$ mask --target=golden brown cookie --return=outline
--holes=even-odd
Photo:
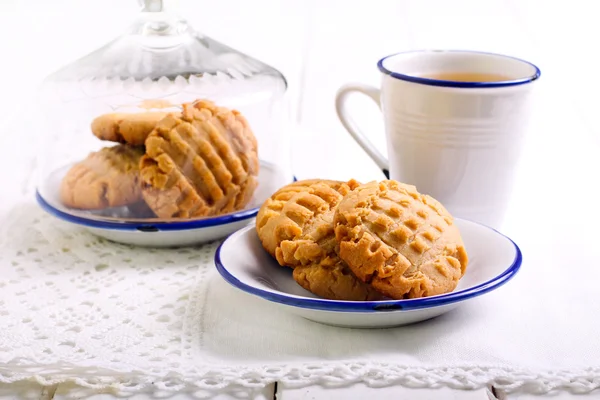
[[[164,112],[144,112],[140,113],[113,113],[102,115],[93,120],[91,127],[93,134],[102,140],[124,143],[136,146],[143,145],[147,137],[155,127],[158,122],[165,117],[168,113]]]
[[[393,299],[424,297],[450,292],[454,289],[467,268],[468,258],[458,229],[453,223],[453,218],[441,204],[430,196],[420,194],[413,186],[389,180],[379,183],[373,182],[360,186],[347,195],[339,204],[334,218],[335,234],[340,246],[339,254],[359,279],[371,285],[380,292]]]
[[[256,229],[264,248],[275,257],[280,265],[294,268],[293,277],[303,288],[323,298],[338,300],[376,300],[384,297],[372,288],[358,280],[336,253],[337,244],[333,228],[333,215],[338,202],[355,187],[359,185],[356,181],[343,182],[320,180],[307,180],[293,183],[280,189],[263,204],[257,216]]]
[[[293,278],[298,284],[308,291],[322,298],[333,300],[356,301],[372,301],[383,300],[386,298],[371,286],[360,281],[342,261],[338,261],[335,265],[329,266],[322,264],[313,264],[305,266],[299,266],[293,269]]]
[[[161,120],[146,140],[146,155],[141,159],[140,166],[143,198],[159,218],[187,218],[213,215],[225,213],[244,208],[251,198],[258,183],[259,162],[257,152],[257,142],[245,118],[237,111],[215,106],[211,101],[184,104],[182,115],[170,114]]]
[[[335,191],[344,182],[329,180],[312,179],[306,180],[296,181],[281,188],[265,201],[259,210],[256,219],[256,227],[257,233],[265,249],[283,265],[285,265],[280,247],[282,241],[287,240],[301,234],[300,228],[290,222],[290,218],[283,212],[283,208],[289,199],[298,193],[314,191],[313,185],[319,184],[318,186],[326,185],[330,187]],[[335,198],[338,195],[333,194]]]
[[[100,209],[128,205],[135,203],[142,200],[141,189],[139,183],[139,161],[143,154],[143,148],[134,147],[127,145],[118,145],[111,147],[106,147],[97,152],[90,153],[87,158],[71,167],[62,181],[60,191],[61,200],[66,206],[81,209]]]

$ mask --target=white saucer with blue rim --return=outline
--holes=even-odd
[[[262,161],[258,178],[259,183],[251,201],[245,209],[227,214],[211,217],[188,219],[174,219],[167,221],[154,218],[134,218],[127,207],[112,208],[99,211],[91,211],[71,209],[61,204],[59,193],[60,183],[71,166],[70,164],[53,172],[36,193],[37,201],[45,211],[69,223],[81,226],[93,233],[112,241],[140,246],[157,247],[164,247],[185,246],[204,243],[223,238],[254,221],[256,215],[263,202],[273,193],[281,187],[291,182],[290,178],[277,169],[275,165]]]
[[[354,302],[321,299],[299,286],[292,278],[292,269],[281,266],[264,250],[256,233],[254,225],[247,226],[228,237],[218,249],[215,255],[215,263],[220,274],[232,286],[250,295],[256,296],[284,309],[307,319],[329,325],[358,328],[376,328],[398,326],[425,320],[438,316],[476,297],[496,289],[506,283],[518,272],[522,260],[521,251],[511,239],[488,227],[455,217],[455,222],[460,230],[469,256],[469,264],[465,274],[454,291],[446,294],[416,299]]]

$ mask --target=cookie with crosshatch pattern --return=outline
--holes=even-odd
[[[256,223],[256,231],[264,247],[281,265],[293,268],[293,277],[300,286],[322,298],[337,300],[350,300],[355,301],[379,299],[383,297],[372,288],[359,281],[336,253],[337,245],[333,228],[333,216],[337,205],[341,199],[360,183],[353,181],[345,182],[329,180],[304,180],[283,187],[265,201],[258,213]]]
[[[453,222],[453,218],[440,202],[427,195],[420,194],[414,186],[391,180],[372,182],[359,186],[345,196],[338,206],[334,219],[336,239],[339,243],[339,256],[362,282],[372,285],[376,290],[393,299],[416,298],[442,294],[454,290],[460,278],[464,275],[468,262],[468,257],[459,230]]]
[[[146,153],[140,161],[140,173],[144,200],[157,216],[163,218],[188,218],[223,214],[244,208],[250,200],[258,184],[259,165],[256,139],[247,121],[238,111],[216,106],[212,101],[199,100],[193,103],[184,103],[181,115],[174,113],[169,114],[159,121],[154,129],[145,140]]]
[[[143,148],[136,147],[124,144],[120,144],[110,147],[106,147],[96,152],[92,152],[83,160],[72,166],[61,182],[60,191],[61,201],[68,207],[91,210],[131,205],[142,200],[141,189],[139,183],[139,161],[143,155]]]

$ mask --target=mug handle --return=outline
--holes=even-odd
[[[336,112],[342,124],[354,139],[362,148],[374,161],[383,172],[387,179],[389,179],[389,162],[385,156],[369,141],[365,135],[346,111],[345,104],[349,94],[356,92],[364,94],[371,98],[381,109],[380,96],[380,90],[372,86],[363,84],[349,84],[341,87],[336,94]]]

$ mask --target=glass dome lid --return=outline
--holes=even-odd
[[[141,13],[127,31],[109,43],[47,77],[40,88],[43,115],[37,123],[41,133],[38,157],[39,173],[37,183],[38,200],[47,211],[71,222],[98,227],[117,228],[150,222],[179,224],[195,220],[205,226],[254,216],[263,202],[280,187],[292,181],[290,140],[286,131],[287,117],[284,101],[287,84],[283,75],[276,69],[196,31],[184,20],[165,10],[162,0],[141,1]]]
[[[220,93],[226,83],[235,84],[238,95],[244,88],[244,83],[250,82],[254,83],[247,90],[266,97],[270,91],[286,91],[287,85],[284,76],[276,69],[196,31],[183,19],[165,10],[161,0],[140,1],[141,11],[137,19],[126,32],[104,46],[63,68],[46,78],[46,82],[76,82],[87,81],[100,82],[104,80],[114,82],[119,81],[128,84],[140,83],[144,87],[149,88],[156,82],[159,87],[191,85],[203,85],[202,90],[208,94],[210,84],[218,85]]]

